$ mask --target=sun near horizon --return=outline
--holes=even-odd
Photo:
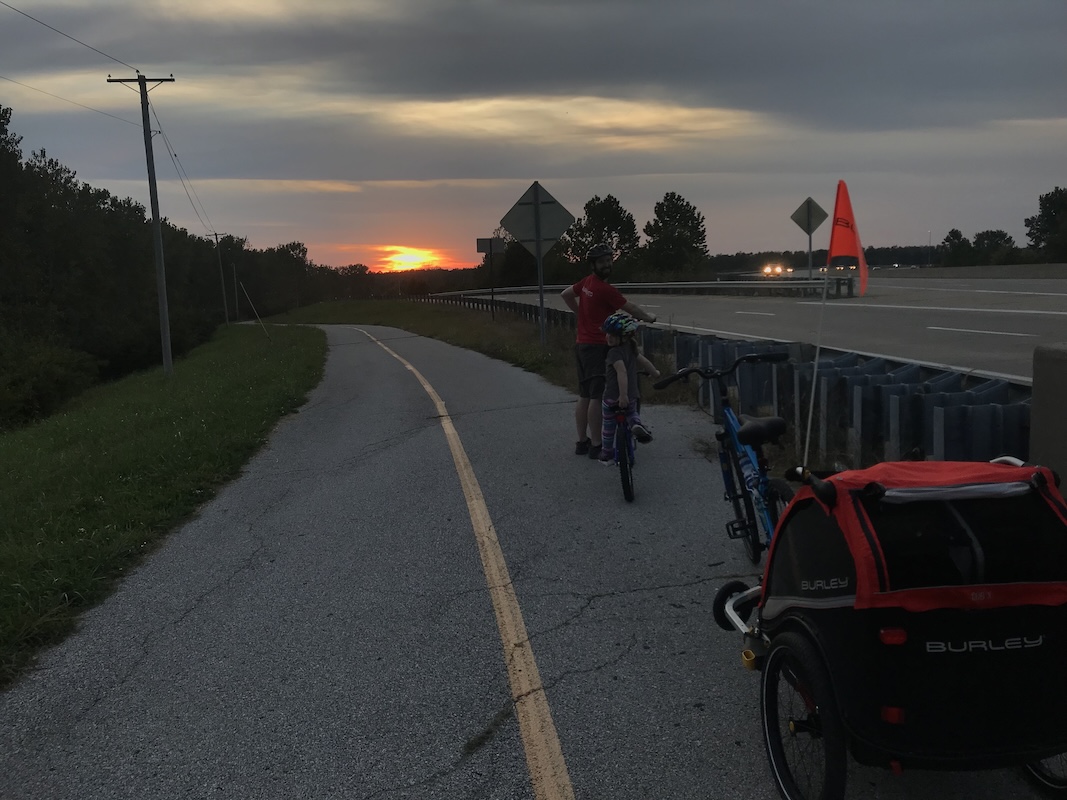
[[[470,266],[470,264],[456,264],[444,251],[430,248],[419,248],[397,245],[383,245],[374,248],[379,254],[375,264],[371,267],[374,271],[389,272],[410,271],[435,268],[452,269]]]

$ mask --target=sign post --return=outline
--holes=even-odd
[[[827,218],[827,212],[820,207],[812,198],[808,197],[791,215],[791,219],[803,230],[808,234],[808,262],[809,280],[813,278],[812,249],[812,234]]]
[[[543,264],[543,256],[575,221],[574,216],[549,194],[536,180],[500,221],[501,225],[535,257],[537,264],[539,291],[540,336],[542,347],[547,344],[545,325]]]
[[[477,246],[477,252],[487,254],[487,258],[489,269],[489,276],[491,295],[491,316],[495,322],[495,282],[493,278],[493,258],[494,250],[503,251],[506,245],[504,240],[498,237],[491,238],[479,238],[476,240]]]

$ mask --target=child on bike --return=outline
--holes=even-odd
[[[605,372],[605,386],[602,404],[602,449],[598,459],[604,464],[614,463],[614,449],[616,422],[613,408],[617,406],[624,409],[631,431],[638,442],[647,443],[653,439],[647,426],[643,424],[638,415],[640,402],[638,378],[638,371],[646,372],[654,377],[659,377],[659,371],[646,357],[639,352],[636,340],[637,320],[624,311],[620,310],[609,315],[601,327],[606,337],[608,348]]]

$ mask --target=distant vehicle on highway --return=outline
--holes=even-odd
[[[784,266],[780,264],[767,264],[762,270],[762,276],[772,278],[790,274],[794,271],[792,267]]]

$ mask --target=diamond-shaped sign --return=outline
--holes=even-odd
[[[537,232],[539,226],[541,245],[540,249],[542,256],[554,245],[559,238],[575,221],[575,217],[535,181],[500,222],[505,229],[534,255],[537,256]]]
[[[810,236],[827,218],[828,214],[809,196],[796,210],[791,216],[791,219],[806,233]]]

